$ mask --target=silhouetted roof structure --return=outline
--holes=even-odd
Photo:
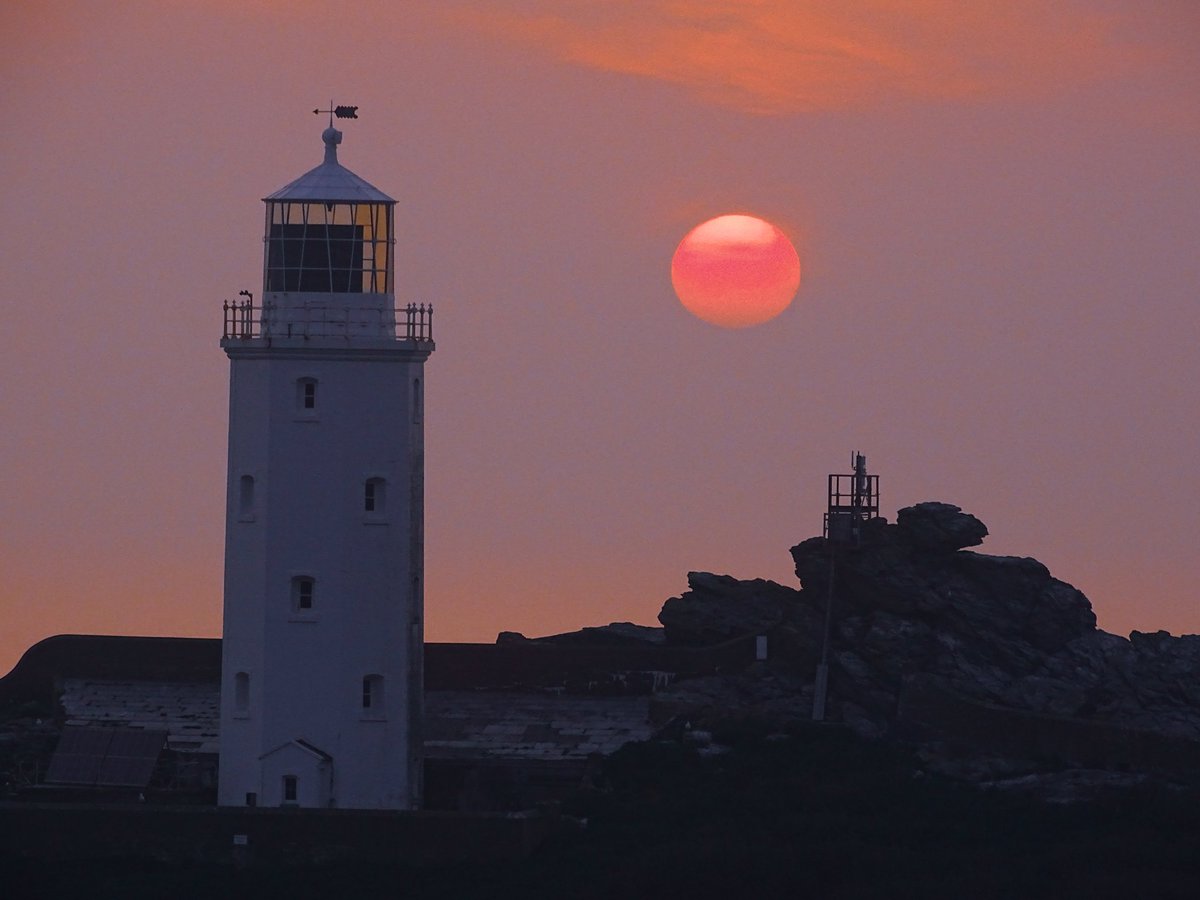
[[[50,763],[45,783],[97,787],[121,787],[144,788],[149,782],[159,755],[166,742],[166,732],[123,728],[85,727],[68,727],[64,730]]]
[[[79,678],[181,682],[220,682],[221,642],[219,638],[142,637],[68,634],[49,637],[35,644],[26,651],[11,672],[0,680],[0,705],[33,701],[49,704],[55,703],[63,679],[73,677]]]
[[[727,666],[735,666],[753,659],[753,640],[701,648],[652,645],[587,645],[529,640],[498,644],[434,643],[425,644],[425,683],[427,690],[520,689],[565,686],[593,693],[607,682],[613,693],[646,693],[653,684],[654,673],[678,675],[706,674]],[[111,681],[151,681],[219,684],[221,663],[221,639],[213,638],[134,637],[99,635],[58,635],[44,639],[28,649],[10,673],[0,680],[0,705],[32,701],[54,704],[66,678]],[[646,675],[646,689],[629,681],[629,672]]]
[[[709,648],[672,647],[647,643],[603,644],[518,640],[495,644],[427,644],[425,648],[426,756],[436,760],[507,760],[534,763],[583,764],[592,754],[609,754],[627,742],[647,739],[655,732],[649,716],[650,694],[678,676],[708,674],[752,659],[752,645],[740,640]],[[37,701],[60,704],[66,730],[52,773],[61,783],[129,786],[153,769],[146,747],[213,754],[219,746],[220,639],[61,635],[34,644],[0,683],[0,705]]]

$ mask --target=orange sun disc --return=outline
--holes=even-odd
[[[682,305],[701,320],[724,327],[742,328],[760,324],[774,318],[790,305],[799,287],[801,268],[797,253],[788,237],[772,223],[750,215],[722,215],[702,223],[687,234],[676,249],[671,265],[672,285]]]

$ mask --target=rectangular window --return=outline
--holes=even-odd
[[[362,709],[370,709],[372,705],[372,679],[368,677],[363,679],[362,686]]]
[[[296,776],[292,775],[285,775],[283,778],[283,799],[284,803],[296,803],[298,794],[298,780]]]
[[[342,225],[311,222],[306,224],[272,224],[269,236],[268,265],[268,291],[288,292],[363,293],[364,229],[362,225]]]
[[[303,383],[303,409],[314,409],[316,404],[316,383],[313,381],[307,381]]]

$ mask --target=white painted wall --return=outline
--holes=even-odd
[[[262,756],[290,741],[301,738],[332,757],[331,805],[347,808],[411,808],[418,805],[423,631],[423,410],[414,409],[414,382],[423,382],[423,364],[433,344],[352,335],[348,337],[228,339],[222,342],[231,363],[219,804],[243,805],[247,792],[274,792],[278,773],[272,771],[267,785]],[[386,511],[372,514],[364,510],[364,485],[372,476],[386,479]],[[316,580],[312,611],[293,610],[292,578],[306,575]],[[362,709],[362,680],[367,674],[384,677],[384,708]],[[251,675],[248,710],[236,709],[234,678],[241,670]],[[316,409],[301,409],[297,383],[306,377],[317,380]],[[253,511],[241,510],[243,475],[255,478]],[[314,796],[302,785],[301,798]]]

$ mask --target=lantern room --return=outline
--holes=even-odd
[[[394,200],[339,164],[336,153],[343,134],[331,126],[324,131],[325,156],[322,164],[264,199],[266,214],[263,293],[267,294],[391,294],[393,290],[393,226]]]

